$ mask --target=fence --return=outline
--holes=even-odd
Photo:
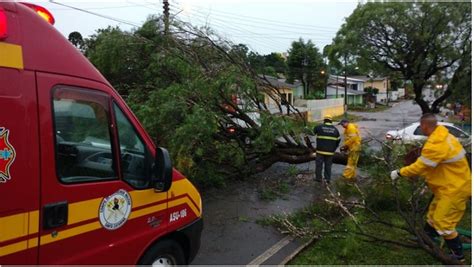
[[[307,112],[307,117],[309,122],[323,120],[324,116],[328,115],[333,116],[338,116],[344,113],[344,98],[339,98],[337,99],[329,99],[313,100],[309,100],[297,99],[294,104],[299,110],[303,112]]]

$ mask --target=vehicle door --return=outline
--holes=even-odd
[[[4,58],[0,58],[0,201],[0,264],[37,264],[38,241],[40,176],[37,105],[36,100],[36,87],[35,76],[33,71],[2,67]],[[10,47],[19,47],[19,45],[0,43],[0,50]],[[4,54],[6,61],[16,55],[13,54]]]
[[[166,220],[162,220],[167,208],[167,193],[154,193],[150,186],[150,179],[153,162],[153,148],[137,134],[135,122],[131,122],[118,101],[114,101],[114,92],[106,85],[87,80],[53,74],[37,73],[40,127],[42,174],[41,181],[41,214],[39,264],[135,264],[147,244],[166,229]]]

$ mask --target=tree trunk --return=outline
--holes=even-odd
[[[421,109],[423,114],[432,112],[429,106],[423,98],[422,92],[423,86],[424,88],[424,83],[422,83],[414,82],[413,85],[414,85],[415,99],[416,103],[420,106]]]
[[[452,91],[448,88],[441,97],[440,97],[434,101],[431,107],[431,113],[435,114],[440,112],[439,108],[438,106],[446,99],[452,94]]]
[[[314,153],[297,154],[295,153],[290,154],[278,151],[270,157],[266,158],[262,160],[258,160],[250,164],[250,168],[257,172],[262,172],[269,168],[272,165],[277,162],[283,162],[293,164],[299,164],[314,161],[316,157]],[[347,163],[347,155],[342,153],[336,152],[333,157],[333,164],[346,165]]]

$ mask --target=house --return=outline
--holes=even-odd
[[[364,104],[364,96],[366,93],[362,91],[350,89],[348,87],[347,92],[347,104],[350,105],[360,105]],[[330,85],[328,86],[327,87],[327,98],[330,99],[340,98],[344,98],[345,90],[344,86],[340,86]]]
[[[381,103],[386,103],[387,99],[387,95],[390,97],[387,93],[390,89],[390,80],[386,77],[376,77],[372,78],[368,76],[347,76],[347,81],[348,89],[353,89],[351,90],[357,91],[364,92],[364,88],[369,87],[378,89],[378,93],[376,96],[376,102]],[[341,76],[331,75],[328,82],[329,85],[338,85],[344,87],[345,83],[345,77]]]
[[[365,87],[364,86],[364,81],[363,79],[353,78],[349,76],[347,78],[347,83],[348,89],[352,89],[351,90],[363,92]],[[344,87],[345,83],[345,77],[343,76],[330,75],[329,79],[328,80],[328,85],[332,85],[336,86],[336,85]]]
[[[302,92],[302,85],[298,82],[293,83],[295,84],[286,83],[284,79],[280,79],[276,77],[265,75],[259,75],[259,78],[263,81],[267,81],[274,87],[278,89],[280,95],[271,95],[267,92],[263,93],[264,101],[265,104],[269,109],[271,113],[275,113],[279,112],[278,104],[282,104],[284,103],[283,99],[287,101],[289,104],[293,105],[294,101],[294,94],[297,93]]]
[[[387,97],[391,96],[387,93],[390,89],[390,81],[388,77],[374,77],[372,78],[368,76],[349,76],[352,78],[357,79],[365,81],[364,82],[363,88],[370,87],[378,89],[378,93],[376,96],[376,102],[381,103],[386,103],[387,101]]]

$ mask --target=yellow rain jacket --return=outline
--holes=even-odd
[[[349,152],[347,165],[342,174],[344,178],[350,181],[354,181],[356,176],[356,170],[359,157],[360,148],[361,144],[361,140],[358,129],[357,124],[349,123],[347,127],[344,132],[344,145],[348,147]]]
[[[466,203],[471,195],[471,172],[465,154],[466,153],[462,146],[454,136],[450,134],[446,127],[439,125],[428,138],[422,150],[421,155],[414,163],[400,170],[400,175],[409,177],[418,176],[423,176],[428,186],[432,191],[434,195],[434,199],[430,205],[428,213],[428,222],[442,235],[449,239],[457,236],[455,229],[456,225],[462,218],[466,207]]]
[[[348,147],[349,151],[354,151],[352,150],[358,151],[360,150],[361,140],[359,133],[359,131],[357,125],[353,123],[349,123],[344,133],[344,145]]]

